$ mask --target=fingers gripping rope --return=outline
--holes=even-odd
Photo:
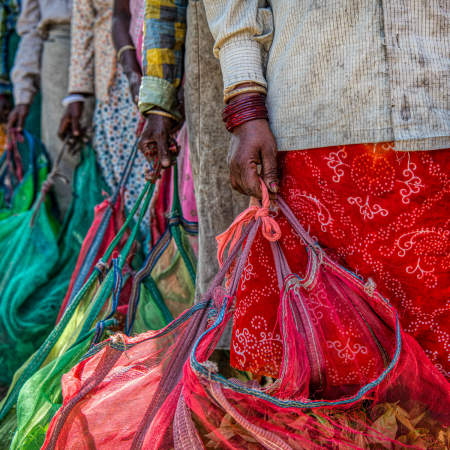
[[[275,219],[270,216],[270,200],[267,188],[264,182],[261,179],[262,201],[262,206],[252,205],[240,214],[225,232],[216,237],[218,248],[217,255],[220,266],[223,266],[224,254],[228,245],[229,247],[229,253],[234,248],[242,234],[244,227],[250,223],[253,219],[261,219],[262,228],[261,228],[263,236],[270,242],[275,242],[281,238],[281,231],[279,226]]]

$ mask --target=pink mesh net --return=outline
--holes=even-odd
[[[262,208],[252,208],[253,219],[245,214],[246,228],[235,224],[224,243],[232,241],[226,260],[203,301],[181,315],[163,330],[145,333],[133,338],[117,335],[93,348],[89,354],[63,378],[64,404],[51,422],[43,448],[200,449],[209,448],[252,449],[379,448],[444,448],[448,439],[450,392],[446,380],[435,369],[415,341],[401,330],[396,310],[378,293],[372,281],[364,282],[334,262],[315,244],[283,201],[277,204],[308,247],[309,262],[304,275],[291,274],[283,253],[276,240],[277,230],[270,215],[267,196]],[[275,380],[258,380],[245,373],[237,373],[228,379],[221,375],[211,357],[221,335],[233,315],[234,296],[257,229],[261,224],[271,240],[281,299],[278,314],[283,344],[282,364],[279,375]],[[345,384],[336,382],[338,370],[348,374]],[[346,336],[345,345],[336,349],[336,338]],[[318,313],[326,315],[327,321],[316,321]],[[231,269],[226,289],[222,283]],[[390,408],[394,415],[384,414]],[[336,350],[343,356],[337,360]],[[233,230],[239,232],[233,239]]]

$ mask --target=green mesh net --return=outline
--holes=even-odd
[[[77,170],[74,181],[74,198],[64,226],[60,227],[52,214],[52,202],[48,199],[39,206],[33,225],[32,220],[34,208],[10,216],[0,221],[0,384],[9,384],[14,373],[42,342],[53,326],[60,303],[65,293],[84,236],[93,217],[94,206],[101,198],[101,186],[93,152],[87,148],[83,152],[82,161]],[[43,169],[39,168],[39,176],[42,180]]]
[[[14,136],[9,139],[8,146],[8,150],[3,153],[0,162],[0,220],[15,214],[29,210],[37,197],[41,188],[43,182],[49,173],[50,163],[44,148],[42,144],[32,135],[25,131],[23,136]]]
[[[101,259],[99,267],[106,267],[106,271],[102,270],[94,270],[82,288],[67,307],[59,321],[39,348],[16,373],[11,388],[0,406],[0,434],[11,437],[12,430],[17,428],[11,448],[24,449],[40,448],[44,440],[47,426],[54,414],[61,405],[62,400],[61,389],[61,378],[64,373],[71,369],[88,350],[92,344],[103,339],[111,326],[116,325],[114,318],[122,288],[127,282],[127,262],[137,236],[141,222],[150,202],[154,187],[147,184],[131,213]],[[133,224],[129,237],[124,241],[123,237],[131,224]],[[142,203],[138,221],[134,222],[133,217]],[[17,410],[17,424],[11,417]],[[112,255],[116,255],[109,264]],[[17,403],[16,410],[12,407]]]
[[[172,179],[174,184],[173,189],[172,207],[168,218],[167,229],[150,252],[143,266],[134,279],[131,293],[125,330],[127,334],[136,334],[150,330],[157,330],[163,327],[193,304],[195,291],[196,265],[196,258],[194,249],[198,230],[197,223],[187,221],[183,218],[178,191],[178,180],[177,167],[174,166]]]

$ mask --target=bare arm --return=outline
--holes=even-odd
[[[133,100],[136,104],[138,101],[139,91],[142,75],[141,69],[136,56],[136,51],[131,48],[134,45],[129,32],[131,17],[129,0],[114,0],[112,28],[112,33],[113,41],[116,51],[118,51],[125,46],[130,46],[130,49],[121,53],[119,63],[121,64],[128,79]]]

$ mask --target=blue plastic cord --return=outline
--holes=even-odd
[[[312,401],[282,400],[255,389],[249,388],[233,383],[219,374],[212,373],[199,363],[196,357],[196,351],[202,339],[209,333],[218,327],[224,321],[225,313],[230,298],[228,297],[224,301],[219,314],[213,325],[202,334],[194,345],[190,358],[191,367],[197,372],[203,375],[207,378],[213,380],[234,391],[262,399],[282,408],[312,408],[328,406],[339,406],[353,403],[363,398],[366,393],[380,384],[393,369],[396,365],[399,359],[402,346],[399,318],[397,313],[395,313],[396,321],[396,350],[393,359],[377,379],[364,386],[353,396],[346,399],[333,401]]]

